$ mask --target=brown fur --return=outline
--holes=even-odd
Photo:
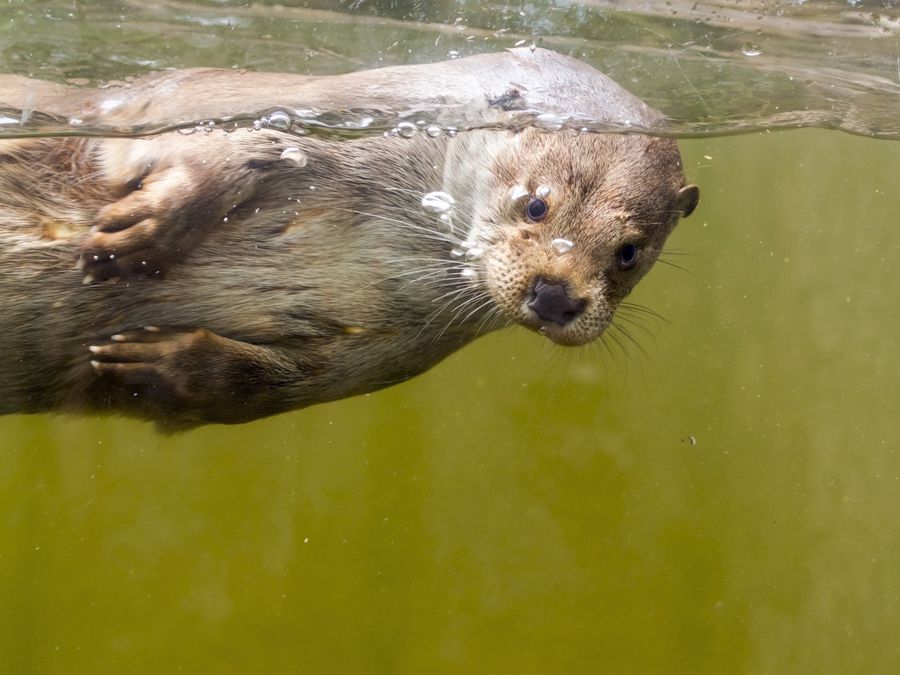
[[[0,413],[49,411],[116,412],[151,419],[170,431],[210,422],[233,423],[384,387],[416,375],[479,335],[514,322],[540,331],[559,344],[585,344],[602,334],[620,301],[653,263],[678,217],[696,205],[697,188],[685,186],[677,147],[672,140],[636,135],[525,131],[470,131],[452,137],[370,137],[341,141],[302,138],[271,130],[185,135],[170,133],[147,139],[43,139],[0,142],[0,284],[4,329],[0,334]],[[545,320],[530,308],[538,278],[550,281],[584,310],[565,323]],[[457,198],[453,233],[420,208],[422,195],[440,189]],[[645,122],[659,120],[657,114],[594,71],[589,71],[617,107]],[[541,187],[549,188],[547,217],[537,224],[525,218],[524,205]],[[634,268],[623,271],[616,255],[626,243],[640,247]],[[279,158],[286,148],[298,147],[308,159],[303,168]],[[368,76],[351,75],[355,83],[381,81],[377,70]],[[571,240],[572,251],[557,253],[553,240]],[[558,90],[577,86],[554,70]],[[582,80],[587,66],[564,60]],[[246,73],[232,75],[250,87]]]

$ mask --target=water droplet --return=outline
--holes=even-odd
[[[570,240],[562,238],[556,238],[551,241],[551,246],[556,253],[560,255],[563,255],[567,253],[574,247],[574,243]]]
[[[445,130],[447,135],[452,138],[456,136],[459,130],[455,127],[447,127]]]
[[[465,251],[460,248],[453,248],[450,253],[451,258],[458,260],[462,259],[465,255]]]
[[[282,151],[279,158],[297,167],[301,168],[307,166],[307,156],[299,147],[293,146],[289,146]]]
[[[417,127],[414,123],[408,122],[400,122],[396,128],[397,133],[402,137],[406,138],[410,138],[414,136],[417,132]]]
[[[527,189],[521,185],[516,185],[509,190],[508,195],[511,200],[516,201],[525,197],[529,194]]]
[[[460,54],[460,50],[451,50],[447,53],[450,60],[459,58]]]
[[[754,44],[744,44],[741,49],[741,53],[745,56],[750,57],[754,57],[762,55],[762,50],[758,46]]]
[[[429,125],[425,130],[428,137],[435,138],[442,134],[442,130],[439,126],[435,125]]]
[[[445,214],[451,211],[455,204],[455,200],[450,194],[440,191],[436,191],[425,194],[422,198],[421,205],[423,210],[429,213],[440,214]]]
[[[529,45],[529,49],[532,53],[536,51],[537,47],[537,45],[533,42]]]
[[[542,113],[535,118],[535,125],[546,130],[555,131],[562,129],[563,125],[565,124],[566,118],[562,116],[552,113]]]
[[[475,280],[478,276],[478,273],[476,269],[470,267],[466,267],[460,271],[460,276],[465,279]]]
[[[484,251],[481,247],[473,246],[475,247],[468,248],[465,255],[466,259],[470,261],[475,261],[480,259],[484,255]]]
[[[257,131],[263,128],[263,120],[259,119],[257,119],[253,121],[252,125],[252,129]]]
[[[291,117],[286,113],[282,111],[275,111],[268,116],[268,125],[273,128],[286,131],[290,129],[292,125]]]
[[[536,189],[535,196],[542,199],[546,199],[551,193],[551,188],[545,185],[541,185]]]
[[[441,225],[441,229],[448,233],[452,234],[454,230],[452,219],[452,216],[448,213],[442,213],[438,218],[438,220]]]

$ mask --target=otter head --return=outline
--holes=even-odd
[[[484,286],[504,318],[540,332],[560,345],[582,345],[597,339],[609,325],[617,306],[655,262],[667,237],[681,216],[690,215],[699,200],[699,188],[685,185],[679,153],[674,140],[639,135],[552,133],[531,129],[519,132],[498,147],[484,149],[490,164],[490,180],[480,181],[478,198],[472,203],[471,228],[466,241],[480,251],[477,274],[471,276]]]

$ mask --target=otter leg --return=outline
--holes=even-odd
[[[285,145],[281,137],[270,134],[220,133],[187,136],[172,133],[149,139],[105,139],[96,151],[101,172],[112,192],[122,196],[100,209],[83,244],[79,264],[86,283],[120,277],[142,276],[161,277],[171,265],[185,256],[234,209],[257,193],[265,167],[276,165]]]
[[[177,166],[152,173],[138,182],[134,190],[121,199],[102,208],[98,214],[83,247],[79,265],[85,276],[85,283],[119,277],[145,276],[162,277],[169,266],[195,247],[214,224],[222,222],[227,213],[244,201],[252,190],[252,185],[237,181],[226,182],[204,179],[202,175],[185,167]]]
[[[113,335],[107,343],[90,346],[91,364],[103,389],[105,401],[113,407],[153,420],[165,430],[176,430],[204,423],[232,423],[243,422],[294,407],[288,392],[290,385],[303,378],[302,365],[286,350],[255,345],[222,337],[202,328],[193,329],[146,327]]]

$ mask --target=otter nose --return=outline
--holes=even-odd
[[[576,299],[571,297],[565,285],[557,282],[548,281],[542,277],[538,277],[533,287],[531,299],[528,303],[528,307],[537,314],[540,319],[564,326],[576,319],[584,310],[586,303],[585,299]]]

